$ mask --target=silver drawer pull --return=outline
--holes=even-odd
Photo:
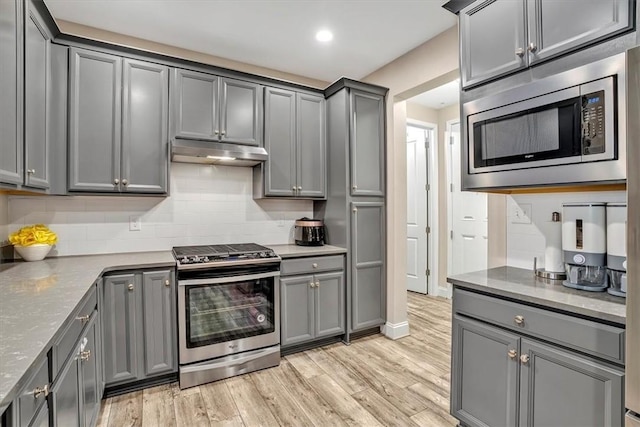
[[[519,57],[522,58],[524,55],[524,49],[522,48],[518,48],[515,50],[515,54]]]
[[[522,364],[527,364],[529,362],[530,358],[527,354],[524,354],[520,356],[520,360]]]
[[[33,396],[37,399],[40,395],[44,395],[46,398],[49,394],[49,385],[47,384],[42,387],[36,387],[32,392]]]
[[[510,349],[508,352],[508,354],[509,358],[514,359],[516,359],[517,355],[517,351],[514,349]]]
[[[91,351],[89,350],[85,351],[82,351],[80,354],[80,360],[83,362],[85,362],[89,360],[91,355]]]
[[[530,43],[528,47],[528,50],[533,53],[535,53],[537,50],[537,45],[534,43]]]
[[[320,282],[318,281],[315,282],[315,286],[317,289],[320,285]]]
[[[77,320],[82,321],[80,322],[85,323],[89,321],[90,317],[90,315],[85,315],[81,316],[77,316],[76,319]]]
[[[314,268],[318,268],[318,264],[316,263],[312,263],[312,267]]]
[[[516,324],[521,326],[523,325],[525,320],[523,316],[519,315],[517,315],[516,317],[515,315],[514,321]]]
[[[120,182],[121,181],[117,178],[115,178],[114,181],[114,185],[118,185]]]
[[[171,283],[170,284],[170,280],[166,279],[168,280],[165,280],[165,286],[169,287]]]
[[[135,290],[134,289],[134,285],[133,284],[129,284],[128,286],[128,290],[131,291]]]
[[[309,283],[309,284],[311,288],[315,287],[315,283],[313,281]]]

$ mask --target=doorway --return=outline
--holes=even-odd
[[[430,235],[430,182],[430,145],[435,143],[435,129],[433,125],[423,124],[413,121],[407,123],[407,235],[406,278],[407,290],[424,294],[429,293],[430,269],[429,257]]]

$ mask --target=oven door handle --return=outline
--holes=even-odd
[[[260,279],[280,276],[280,271],[274,271],[276,272],[271,272],[238,276],[199,279],[179,280],[178,287],[194,285],[221,284],[239,282]]]

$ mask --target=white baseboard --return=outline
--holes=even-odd
[[[452,291],[450,286],[449,286],[446,288],[439,287],[438,289],[437,296],[449,299],[453,298],[452,297]]]
[[[388,338],[395,340],[410,335],[409,325],[408,320],[400,323],[394,324],[387,322],[385,325],[381,326],[381,332]]]

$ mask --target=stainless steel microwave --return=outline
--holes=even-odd
[[[463,130],[464,134],[463,183],[464,189],[512,188],[553,185],[592,184],[624,182],[626,175],[625,158],[626,136],[624,110],[625,90],[625,56],[621,54],[529,83],[463,104]]]

